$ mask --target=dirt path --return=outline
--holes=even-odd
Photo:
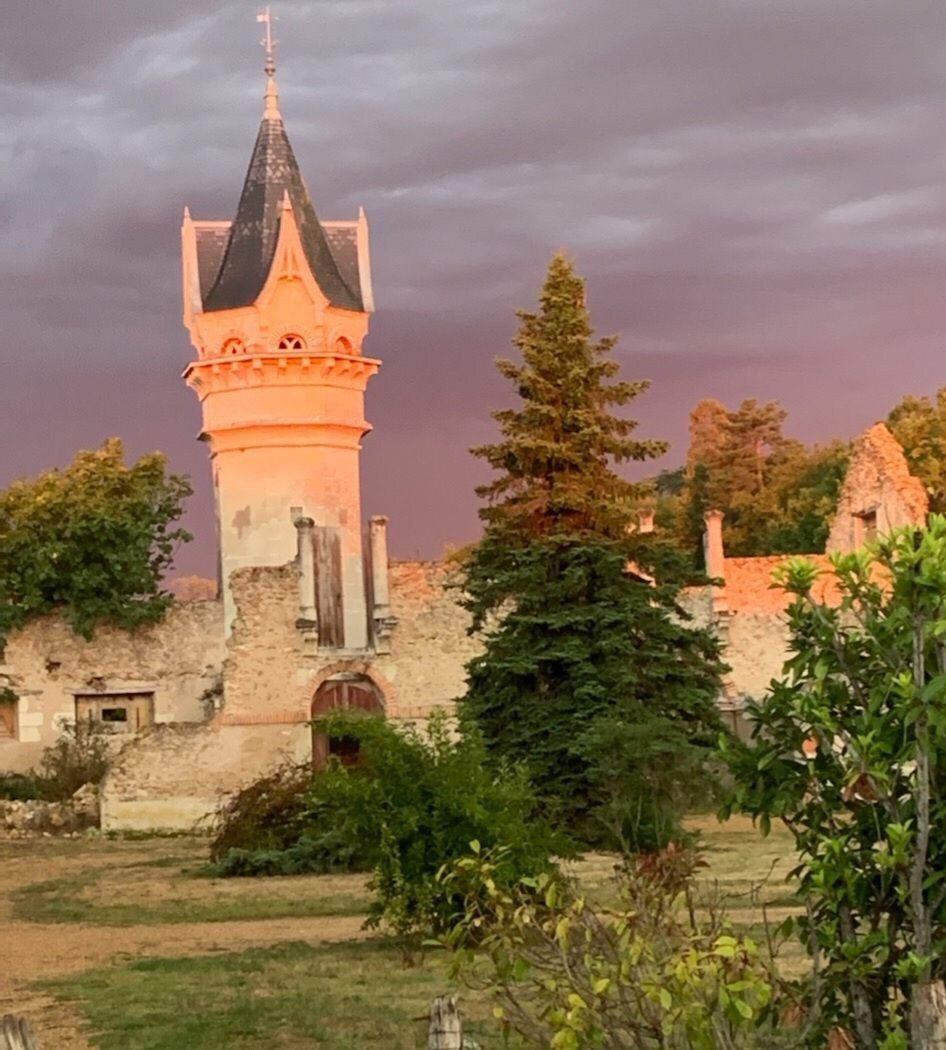
[[[78,844],[74,856],[66,848],[25,842],[12,849],[5,843],[0,863],[0,1015],[11,1012],[27,1016],[36,1024],[43,1050],[92,1050],[79,1032],[81,1021],[73,1009],[33,990],[29,985],[39,980],[82,972],[125,957],[158,956],[184,956],[248,949],[287,941],[334,942],[362,937],[362,920],[356,916],[231,921],[149,926],[107,927],[73,923],[49,924],[23,922],[14,919],[11,892],[27,884],[53,879],[109,861],[108,845],[104,843],[96,858]],[[154,856],[154,850],[144,847],[138,850],[121,849],[123,863]]]

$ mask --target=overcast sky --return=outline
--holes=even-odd
[[[369,387],[363,478],[365,512],[390,514],[393,554],[432,556],[477,534],[474,486],[485,474],[466,449],[493,434],[488,412],[509,399],[491,361],[508,352],[517,307],[532,306],[552,250],[564,246],[587,278],[593,318],[600,334],[617,333],[624,376],[654,381],[632,408],[642,436],[671,439],[670,467],[685,456],[687,414],[700,397],[780,399],[789,411],[789,430],[808,441],[851,435],[880,418],[903,393],[932,393],[946,379],[946,4],[908,0],[283,0],[276,8],[281,109],[320,217],[331,220],[368,212],[377,307],[366,351],[385,363]],[[197,218],[232,218],[261,113],[262,59],[254,4],[155,0],[36,0],[6,18],[0,51],[0,482],[68,461],[75,450],[119,434],[134,454],[160,447],[197,486],[189,521],[199,540],[181,557],[182,571],[213,574],[211,482],[196,399],[178,377],[191,352],[181,323],[179,225],[185,203]]]

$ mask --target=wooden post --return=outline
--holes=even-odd
[[[436,997],[431,1004],[429,1017],[428,1041],[427,1046],[428,1050],[462,1050],[462,1029],[460,1015],[455,996],[449,995]]]
[[[27,1019],[7,1014],[0,1018],[0,1050],[40,1050],[33,1027]]]

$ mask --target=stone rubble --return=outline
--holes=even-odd
[[[76,837],[90,828],[99,828],[99,788],[89,784],[79,789],[68,802],[50,802],[39,800],[0,800],[0,839],[18,839],[40,837]]]

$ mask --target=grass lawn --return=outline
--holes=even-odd
[[[356,915],[366,914],[370,901],[362,877],[307,878],[308,885],[285,886],[287,880],[241,880],[237,885],[211,880],[196,893],[180,873],[169,878],[166,895],[150,898],[135,896],[136,875],[140,875],[140,864],[108,869],[92,868],[70,875],[25,886],[11,894],[15,917],[23,921],[53,923],[89,923],[99,926],[127,926]]]
[[[76,1001],[87,1021],[90,1041],[100,1050],[180,1050],[319,1047],[325,1050],[413,1050],[426,1045],[426,1014],[432,997],[450,990],[441,956],[429,956],[421,965],[405,970],[396,951],[381,939],[328,945],[284,944],[241,952],[188,958],[143,959],[65,979],[42,983],[56,997]],[[464,1029],[486,1050],[503,1046],[487,1002],[463,993]]]
[[[261,948],[225,939],[204,955],[175,949],[174,923],[230,919],[247,923],[236,928],[265,933],[267,919],[363,914],[368,901],[363,876],[304,876],[285,878],[219,880],[194,876],[206,856],[206,841],[196,839],[129,843],[73,843],[71,852],[42,842],[10,851],[37,881],[17,877],[9,894],[18,921],[94,924],[98,927],[154,926],[136,943],[145,944],[120,959],[101,954],[91,969],[64,977],[52,969],[36,988],[72,1004],[85,1025],[89,1042],[100,1050],[184,1050],[225,1047],[239,1050],[305,1047],[346,1050],[412,1050],[425,1045],[426,1015],[431,998],[450,990],[445,959],[434,951],[418,967],[405,969],[396,950],[383,938],[331,943],[278,943]],[[790,836],[777,828],[764,840],[744,817],[720,825],[711,816],[690,820],[708,864],[700,879],[726,906],[737,929],[763,940],[763,915],[773,923],[800,908],[785,877],[793,865]],[[500,1050],[503,1044],[488,1001],[463,989],[459,993],[469,1032],[485,1050]],[[599,853],[569,866],[591,898],[606,903],[614,898],[613,873],[615,857]],[[780,955],[788,970],[801,970],[808,964],[799,945]],[[82,938],[82,926],[69,934]]]

